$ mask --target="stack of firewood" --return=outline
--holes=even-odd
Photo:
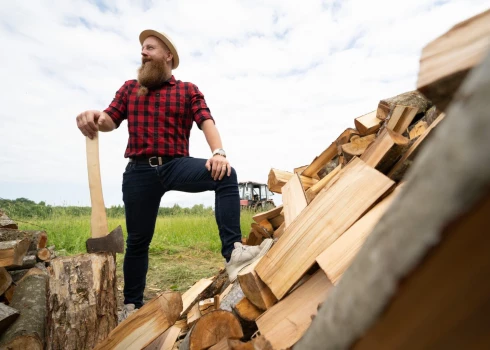
[[[17,223],[12,220],[4,213],[0,211],[0,293],[1,297],[0,310],[0,343],[3,348],[24,349],[43,349],[45,333],[46,297],[48,273],[47,267],[55,256],[54,247],[47,247],[48,238],[45,231],[30,230],[26,231],[18,230]]]

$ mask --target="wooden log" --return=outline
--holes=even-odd
[[[177,292],[166,292],[160,294],[144,305],[111,331],[108,337],[101,341],[94,349],[100,350],[105,349],[131,349],[129,348],[141,349],[147,346],[168,329],[175,324],[183,308],[181,295]]]
[[[255,231],[253,228],[251,228],[246,242],[246,245],[252,246],[256,246],[261,244],[264,239],[264,236],[257,233]]]
[[[0,228],[0,241],[22,240],[26,238],[30,241],[30,245],[27,251],[36,251],[39,249],[46,247],[48,237],[45,231],[31,230],[21,230],[5,228]]]
[[[223,291],[223,292],[218,295],[217,294],[216,303],[217,308],[219,308],[221,307],[221,303],[227,296],[235,285],[235,283],[230,283]]]
[[[195,303],[199,301],[199,297],[213,282],[213,278],[205,278],[201,279],[193,285],[187,291],[183,293],[182,298],[182,302],[183,306],[181,316],[186,314]]]
[[[282,188],[282,196],[284,211],[285,229],[289,226],[308,204],[306,198],[299,176],[296,173],[295,176],[291,177],[288,181]]]
[[[269,233],[269,236],[271,236],[274,230],[273,226],[269,220],[265,219],[263,219],[258,225],[262,227],[264,229]]]
[[[386,120],[390,116],[394,109],[396,105],[400,105],[414,107],[418,108],[419,113],[422,113],[432,106],[432,102],[427,99],[424,95],[419,92],[415,90],[416,91],[410,91],[390,98],[384,99],[379,102],[376,114],[377,118],[382,120]]]
[[[423,117],[422,116],[421,120],[426,122],[429,127],[437,118],[438,118],[441,113],[439,110],[437,110],[436,106],[432,106],[431,108],[427,110]]]
[[[278,229],[284,222],[284,216],[281,212],[281,214],[277,216],[270,219],[269,220],[274,230]]]
[[[312,316],[316,315],[317,311],[318,305],[324,302],[330,290],[333,286],[326,276],[320,269],[304,283],[285,298],[257,318],[256,322],[260,332],[271,344],[274,349],[286,349],[291,347],[301,338],[312,322]]]
[[[35,267],[38,262],[37,257],[35,254],[29,255],[26,254],[22,259],[22,261],[20,265],[14,265],[6,266],[6,269],[11,272],[19,270],[27,270],[31,268]]]
[[[302,171],[308,167],[308,165],[303,166],[299,167],[293,169],[293,173],[301,175]]]
[[[48,275],[47,271],[41,269],[36,267],[32,267],[34,268],[29,269],[26,274],[22,276],[18,282],[15,282],[18,284],[23,283],[21,282],[30,276],[35,275]]]
[[[172,350],[173,347],[181,331],[180,327],[177,323],[168,329],[151,343],[143,349],[146,350]]]
[[[110,332],[117,324],[117,301],[116,268],[113,255],[108,253],[84,254],[53,259],[48,269],[49,279],[47,330],[47,349],[91,349],[99,342],[107,338]]]
[[[238,320],[231,312],[223,310],[215,310],[201,317],[187,334],[179,349],[184,350],[201,350],[206,349],[218,343],[222,338],[233,339],[239,339],[243,337],[243,333]]]
[[[251,227],[257,235],[261,236],[264,238],[270,238],[272,235],[273,231],[271,232],[267,230],[267,229],[260,225],[255,223],[251,223]]]
[[[320,193],[317,197],[285,231],[283,235],[259,262],[255,269],[257,273],[278,299],[282,298],[301,277],[315,262],[316,257],[329,246],[355,222],[381,196],[393,186],[394,182],[389,179],[363,162],[360,158],[355,158],[340,172],[338,180],[326,191]]]
[[[440,111],[445,111],[461,83],[465,78],[470,70],[481,62],[484,56],[488,52],[490,45],[489,37],[490,35],[490,10],[487,10],[451,28],[448,32],[432,41],[423,48],[420,60],[420,66],[417,84],[417,89],[430,99],[437,107]]]
[[[263,311],[258,308],[247,299],[249,298],[243,297],[233,308],[233,310],[238,317],[244,320],[251,322],[255,321],[263,312]]]
[[[12,277],[8,271],[3,267],[0,267],[0,295],[3,295],[8,288],[9,288],[12,283]]]
[[[405,106],[401,105],[395,105],[385,124],[387,129],[393,130],[395,132],[401,134],[405,133],[419,111],[418,107]]]
[[[421,120],[415,124],[410,130],[409,128],[409,139],[412,140],[413,140],[420,136],[426,131],[428,127],[428,123],[426,121],[422,120]]]
[[[0,229],[4,228],[9,229],[18,229],[18,227],[17,223],[8,217],[7,214],[2,211],[0,211]]]
[[[0,303],[0,334],[3,334],[8,327],[18,318],[20,314],[19,311],[2,303]]]
[[[206,314],[210,312],[215,310],[216,308],[215,302],[215,298],[210,298],[208,299],[202,300],[198,302],[198,306],[201,316]]]
[[[232,312],[232,310],[233,306],[237,304],[244,296],[244,294],[242,290],[238,281],[237,279],[232,285],[232,287],[227,291],[226,295],[220,296],[219,301],[219,309],[224,310]]]
[[[289,172],[280,170],[272,168],[269,173],[268,178],[268,186],[270,191],[277,193],[282,193],[282,186],[284,186],[290,178],[296,174]],[[309,188],[319,180],[300,175],[301,181],[305,189]]]
[[[191,309],[187,312],[187,327],[192,327],[197,320],[202,316],[200,311],[198,303],[195,303]]]
[[[429,134],[442,120],[445,116],[445,114],[440,114],[436,121],[433,122],[425,132],[421,136],[417,138],[409,148],[395,164],[390,170],[387,175],[389,177],[393,180],[397,182],[401,180],[417,156],[419,152],[423,147],[422,144]]]
[[[255,268],[261,259],[261,258],[256,261],[239,272],[237,279],[240,284],[242,290],[244,294],[250,302],[258,308],[262,310],[266,310],[273,306],[277,301],[277,299],[274,295],[270,289],[260,278],[255,271]]]
[[[229,278],[226,269],[222,268],[217,275],[212,278],[213,280],[212,284],[203,291],[195,300],[201,300],[209,298],[214,297],[222,293],[230,284]]]
[[[307,190],[305,194],[309,205],[321,190],[325,189],[326,190],[338,179],[338,175],[342,167],[343,166],[339,165],[337,167],[326,176],[322,178],[319,182]]]
[[[17,240],[0,242],[0,267],[6,267],[14,265],[21,265],[24,257],[30,244],[29,239],[23,239],[21,240]]]
[[[4,296],[5,299],[7,304],[10,304],[13,298],[13,296],[15,291],[15,287],[17,287],[13,284],[11,284],[9,288],[5,291],[3,296]]]
[[[51,257],[51,252],[46,248],[40,248],[36,253],[37,260],[40,261],[45,262],[50,261]]]
[[[341,236],[317,257],[316,261],[329,279],[333,284],[337,284],[343,274],[347,269],[369,235],[382,216],[387,210],[400,191],[401,184],[394,191],[375,206],[364,215],[355,223]]]
[[[355,119],[354,121],[356,128],[361,136],[364,136],[374,134],[380,129],[383,120],[376,118],[376,110]]]
[[[354,156],[361,156],[369,145],[375,140],[376,136],[377,135],[372,134],[362,137],[356,137],[352,138],[350,142],[345,144],[341,146],[343,156],[347,162],[351,160]]]
[[[262,220],[267,219],[271,219],[275,217],[279,216],[283,208],[283,206],[281,205],[264,212],[262,212],[254,215],[252,218],[255,222],[259,224]]]
[[[10,305],[13,308],[19,311],[20,315],[16,320],[5,332],[0,339],[0,348],[5,349],[24,349],[43,350],[45,345],[46,302],[47,294],[47,275],[33,275],[28,277],[17,286]]]
[[[284,232],[285,228],[285,224],[284,222],[274,231],[273,236],[273,238],[277,239],[281,237]]]
[[[410,145],[410,140],[395,132],[385,127],[378,137],[366,150],[360,158],[362,160],[368,165],[373,167],[383,173],[387,174],[393,166],[402,156],[406,152]]]
[[[342,154],[338,155],[337,155],[330,161],[317,173],[320,179],[322,179],[336,169],[339,165],[344,166],[344,158]]]
[[[379,340],[380,348],[399,349],[485,349],[490,347],[490,340],[488,336],[490,283],[487,277],[490,273],[488,219],[490,212],[490,129],[489,106],[490,86],[490,54],[482,64],[471,72],[458,91],[458,96],[448,108],[445,120],[432,135],[407,174],[404,188],[392,205],[389,216],[384,216],[369,237],[338,285],[332,291],[305,335],[295,346],[295,350],[361,349],[368,348],[361,338]],[[375,330],[385,329],[384,336]]]

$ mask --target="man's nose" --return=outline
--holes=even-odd
[[[142,48],[141,55],[144,57],[148,56],[148,53],[146,49],[144,48]]]

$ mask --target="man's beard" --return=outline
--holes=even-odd
[[[149,89],[157,89],[161,87],[168,78],[169,69],[164,60],[151,60],[143,59],[142,65],[138,68],[138,81],[141,86],[139,95],[146,95]]]

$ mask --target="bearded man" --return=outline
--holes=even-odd
[[[82,134],[90,138],[96,137],[98,131],[108,132],[118,128],[123,120],[127,120],[129,137],[124,156],[129,160],[123,175],[122,189],[128,237],[123,267],[124,279],[124,309],[118,314],[120,322],[142,305],[148,267],[148,249],[153,236],[160,202],[163,195],[170,190],[189,192],[215,191],[215,216],[222,245],[221,253],[225,259],[225,265],[230,281],[234,281],[239,271],[265,254],[272,245],[272,239],[267,239],[259,246],[246,246],[241,244],[239,191],[236,172],[227,159],[218,130],[203,95],[196,85],[175,79],[172,72],[179,64],[179,57],[176,47],[166,34],[152,30],[144,30],[140,35],[142,63],[138,71],[138,80],[127,80],[116,93],[112,103],[103,111],[91,110],[83,112],[76,117],[77,125]],[[189,135],[194,121],[203,132],[211,151],[209,160],[189,157]]]

